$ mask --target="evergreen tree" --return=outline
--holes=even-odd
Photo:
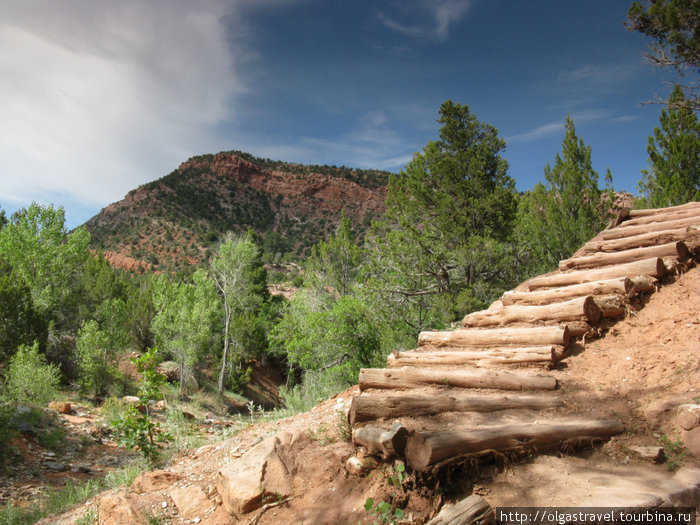
[[[501,156],[505,144],[494,127],[478,121],[466,105],[456,104],[449,100],[441,105],[439,141],[430,141],[412,160],[400,174],[390,177],[385,222],[375,225],[368,239],[368,247],[372,254],[369,285],[375,290],[384,312],[394,310],[413,331],[420,331],[440,318],[448,322],[464,313],[464,309],[482,306],[490,299],[489,294],[480,294],[480,284],[501,277],[488,268],[495,244],[506,241],[510,232],[517,205],[513,179],[507,174],[508,164]]]
[[[521,198],[516,236],[526,247],[530,255],[528,272],[537,273],[555,268],[560,260],[567,258],[586,241],[605,227],[612,201],[608,192],[604,195],[598,186],[598,173],[593,170],[591,162],[591,147],[586,145],[577,135],[573,121],[567,116],[565,126],[566,131],[561,152],[556,154],[554,166],[546,165],[544,171],[545,183],[538,183],[533,190]],[[607,185],[611,185],[612,177],[608,169],[606,176]]]
[[[690,106],[680,86],[676,85],[669,99],[667,108],[660,111],[660,127],[655,128],[649,139],[647,150],[649,156],[650,170],[642,170],[643,177],[637,186],[643,197],[643,205],[656,208],[677,205],[700,199],[700,124],[695,113]]]

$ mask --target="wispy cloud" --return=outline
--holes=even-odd
[[[565,128],[565,120],[544,124],[536,127],[526,132],[510,136],[505,138],[507,143],[530,142],[539,140],[557,134],[562,134]],[[594,109],[574,113],[571,117],[575,126],[577,123],[594,121],[606,118],[610,114],[605,110]]]
[[[0,204],[5,201],[27,202],[70,192],[69,199],[90,206],[102,205],[117,199],[133,187],[168,171],[193,152],[208,151],[218,140],[213,129],[235,110],[236,96],[248,88],[237,68],[245,58],[245,47],[232,41],[223,21],[235,4],[221,0],[207,0],[207,10],[195,3],[171,2],[166,0],[98,2],[40,0],[29,2],[9,0],[0,7],[0,168]]]
[[[557,80],[559,83],[598,89],[599,90],[610,90],[628,81],[641,70],[640,65],[625,63],[623,64],[607,64],[603,65],[595,64],[589,64],[578,67],[574,69],[560,71],[557,76]]]
[[[435,0],[428,2],[413,0],[414,1],[403,2],[390,12],[384,10],[376,12],[379,20],[388,28],[409,37],[427,37],[443,41],[449,38],[451,26],[462,19],[466,15],[473,4],[473,0]]]

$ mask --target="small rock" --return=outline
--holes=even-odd
[[[691,430],[683,432],[681,437],[685,446],[691,454],[697,458],[700,458],[700,427],[697,427]]]
[[[631,446],[630,449],[635,452],[643,459],[650,459],[656,462],[662,462],[665,458],[663,447],[657,446]]]
[[[42,463],[42,467],[43,466],[49,470],[56,472],[62,472],[66,470],[66,468],[65,464],[59,462],[51,461],[46,461]]]
[[[73,411],[73,405],[69,402],[65,402],[53,401],[48,403],[48,408],[56,412],[63,414],[71,414]]]
[[[123,395],[122,400],[130,404],[140,404],[141,402],[140,398],[136,396],[124,396]]]
[[[700,426],[700,404],[683,404],[678,407],[676,419],[678,426],[684,430],[691,430],[696,427]]]

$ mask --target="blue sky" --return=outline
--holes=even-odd
[[[658,122],[659,106],[640,104],[647,99],[668,96],[670,76],[654,69],[642,56],[647,40],[623,27],[629,0],[429,0],[209,0],[172,2],[168,0],[5,0],[0,7],[0,206],[9,212],[35,201],[65,206],[68,226],[75,227],[137,186],[165,175],[192,155],[236,149],[264,157],[295,162],[399,170],[430,140],[437,138],[439,105],[447,99],[467,105],[479,119],[496,127],[508,145],[505,154],[519,190],[527,190],[543,177],[543,167],[560,150],[567,113],[573,118],[579,136],[592,148],[593,165],[602,179],[609,166],[617,189],[634,192],[642,170],[647,166],[646,139]]]

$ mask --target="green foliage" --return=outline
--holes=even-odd
[[[660,111],[660,127],[655,128],[649,139],[647,150],[649,157],[650,170],[642,170],[643,176],[638,188],[643,197],[642,206],[655,208],[678,205],[695,200],[700,200],[700,124],[695,113],[685,97],[681,88],[677,84],[668,101],[667,108]]]
[[[700,4],[695,0],[651,0],[646,7],[637,1],[633,2],[628,11],[627,27],[651,37],[654,41],[649,47],[648,58],[658,67],[672,67],[683,75],[688,73],[697,74],[700,66]],[[691,106],[696,112],[700,107],[697,95],[697,79],[687,88]],[[672,107],[673,101],[669,100],[668,108]]]
[[[157,372],[158,357],[156,348],[152,348],[141,356],[133,360],[142,376],[139,392],[141,400],[144,404],[144,411],[140,412],[132,404],[121,414],[119,418],[111,422],[112,427],[116,429],[119,445],[131,450],[137,449],[147,461],[150,466],[154,466],[159,458],[165,443],[173,440],[172,435],[164,430],[155,422],[151,419],[149,411],[149,402],[161,398],[160,388],[165,382],[165,376]]]
[[[224,328],[224,343],[218,382],[218,392],[223,393],[226,374],[230,370],[236,386],[241,387],[242,365],[246,359],[254,355],[259,355],[267,346],[266,335],[258,317],[263,305],[269,300],[269,293],[267,289],[267,274],[263,265],[260,252],[255,243],[251,232],[243,238],[228,233],[219,247],[218,254],[212,259],[210,266],[214,281],[222,299]]]
[[[663,433],[659,439],[664,448],[664,454],[667,458],[666,465],[668,469],[673,471],[678,469],[689,453],[689,452],[685,447],[682,440],[679,436],[671,437]]]
[[[367,282],[382,312],[393,312],[392,323],[404,323],[413,334],[430,327],[436,327],[464,313],[464,304],[455,304],[456,298],[468,296],[475,285],[500,278],[497,272],[484,272],[483,257],[474,257],[473,252],[482,243],[505,243],[510,232],[517,206],[514,180],[507,174],[508,164],[500,155],[505,145],[495,128],[479,121],[466,106],[448,100],[440,107],[440,140],[430,142],[413,159],[398,176],[390,176],[385,222],[375,224],[367,240],[371,260],[368,269]]]
[[[317,288],[327,287],[336,291],[342,296],[350,293],[351,287],[355,282],[358,276],[362,259],[362,250],[356,243],[350,220],[343,213],[340,223],[335,234],[327,241],[322,241],[313,247],[306,265],[307,277],[307,285]]]
[[[545,183],[539,183],[520,199],[516,236],[528,251],[530,259],[525,267],[529,274],[549,271],[557,266],[558,262],[572,255],[575,250],[605,227],[612,202],[610,196],[599,189],[597,172],[593,170],[591,162],[591,148],[577,137],[573,121],[567,116],[565,125],[566,129],[561,155],[557,152],[553,168],[547,163],[544,171]],[[606,180],[611,183],[609,171]]]
[[[367,498],[364,507],[366,512],[370,513],[377,519],[379,524],[395,524],[404,518],[404,512],[402,509],[393,507],[390,503],[382,501],[375,503],[373,498]]]
[[[89,233],[81,226],[69,234],[64,224],[65,220],[64,208],[44,207],[34,203],[26,209],[22,209],[13,214],[9,222],[0,232],[0,252],[13,268],[25,281],[31,292],[34,308],[45,318],[54,321],[57,330],[61,331],[77,325],[77,282],[82,263],[86,260],[88,252]]]
[[[100,407],[100,411],[102,415],[104,424],[112,427],[112,423],[120,419],[128,409],[131,404],[118,397],[109,397],[104,401]]]
[[[184,394],[185,385],[193,366],[213,343],[213,324],[220,307],[214,282],[206,277],[206,273],[200,269],[195,272],[190,280],[177,283],[164,274],[155,279],[153,291],[153,303],[156,311],[151,328],[155,335],[158,346],[165,352],[173,356],[180,366],[180,395]]]
[[[126,328],[126,321],[127,315],[125,303],[120,299],[110,299],[100,305],[93,316],[99,320],[88,320],[83,322],[79,331],[76,343],[76,353],[78,365],[80,370],[79,381],[83,393],[98,396],[104,394],[113,378],[114,366],[119,352],[129,343],[129,337]]]
[[[0,365],[4,364],[20,345],[30,345],[36,340],[41,348],[45,348],[47,333],[46,323],[34,308],[31,292],[21,275],[11,269],[11,267],[0,258]]]
[[[10,422],[13,415],[14,406],[0,398],[0,471],[17,456],[17,452],[12,443],[12,439],[15,433],[10,426]]]
[[[45,357],[39,353],[38,344],[36,343],[32,346],[21,345],[14,356],[10,360],[2,396],[7,400],[20,404],[44,405],[57,397],[60,380],[60,372],[54,364],[47,364]]]

